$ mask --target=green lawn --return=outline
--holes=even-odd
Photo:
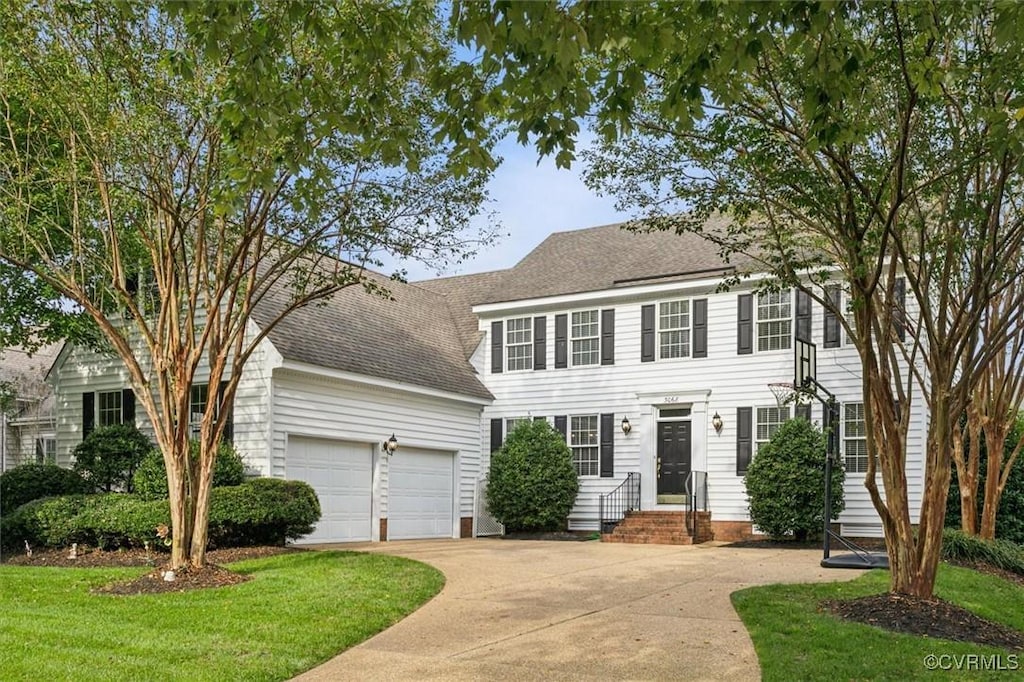
[[[951,641],[899,634],[856,623],[844,621],[817,609],[821,600],[853,598],[887,591],[889,577],[887,571],[871,571],[850,582],[754,587],[732,594],[733,603],[751,636],[759,659],[764,680],[823,680],[1012,679],[1024,669],[1024,654]],[[1024,630],[1024,590],[1004,580],[966,569],[942,565],[937,585],[937,596],[960,605],[986,618]],[[959,659],[966,668],[959,670],[928,670],[924,658],[931,654],[938,656],[949,655],[942,663],[947,666],[955,664],[952,656],[971,654],[983,656],[1001,655],[1002,666],[1019,665],[1018,671],[985,671],[980,660],[971,670],[969,659]]]
[[[171,594],[122,597],[90,594],[90,588],[144,573],[146,569],[73,569],[0,566],[0,680],[283,680],[312,667],[395,623],[438,593],[445,582],[442,574],[429,566],[402,558],[346,552],[306,552],[287,554],[232,564],[231,569],[253,576],[251,581],[235,586]]]

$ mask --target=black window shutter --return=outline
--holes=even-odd
[[[655,360],[655,305],[645,305],[641,307],[641,362],[651,362]]]
[[[491,326],[492,374],[501,373],[503,370],[503,346],[504,342],[503,325],[502,321],[494,321]]]
[[[562,437],[567,437],[567,416],[561,415],[563,416],[554,416],[554,425],[556,430],[564,436]]]
[[[829,348],[835,348],[840,346],[840,342],[841,328],[839,319],[837,315],[826,307],[824,310],[823,323],[824,347]],[[832,285],[825,288],[825,293],[826,297],[837,310],[840,309],[842,298],[842,292],[840,286]]]
[[[811,404],[807,403],[808,404],[797,404],[795,407],[795,417],[799,417],[804,419],[808,421],[808,422],[812,421],[812,408]]]
[[[896,335],[900,342],[904,342],[906,335],[906,319],[905,315],[906,291],[906,283],[904,277],[899,277],[894,284],[894,291],[895,303],[893,311],[893,322]]]
[[[697,358],[707,358],[707,299],[697,299],[692,302],[693,313],[692,324],[692,331],[693,335],[692,344],[692,357]]]
[[[82,394],[82,435],[83,439],[91,433],[95,427],[95,392],[86,392]]]
[[[546,370],[546,316],[539,316],[534,318],[533,343],[533,370]]]
[[[615,328],[615,309],[606,309],[601,311],[601,365],[614,365]]]
[[[130,388],[126,388],[122,390],[122,423],[127,424],[135,424],[135,398],[133,390]]]
[[[752,437],[753,427],[753,408],[749,407],[739,407],[737,410],[737,448],[736,471],[737,475],[744,475],[751,460],[752,456],[753,441]]]
[[[217,418],[225,420],[221,438],[222,442],[227,443],[233,443],[233,400],[225,409],[224,413]],[[217,397],[218,405],[222,404],[224,392],[228,382],[223,380],[218,387]]]
[[[490,452],[493,453],[497,451],[502,445],[503,429],[503,420],[499,418],[492,418],[490,422]]]
[[[753,354],[753,294],[743,294],[738,296],[738,327],[737,354]]]
[[[796,309],[795,338],[810,342],[812,339],[812,300],[810,294],[797,288],[796,293]]]
[[[555,315],[555,368],[566,368],[568,364],[568,314]]]
[[[600,477],[614,477],[614,414],[600,414]]]

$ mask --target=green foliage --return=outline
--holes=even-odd
[[[748,468],[745,481],[751,519],[756,526],[774,538],[780,539],[790,536],[799,541],[812,537],[819,537],[823,529],[824,489],[824,475],[827,441],[825,435],[805,419],[791,419],[781,425],[769,441],[761,446]],[[844,473],[841,464],[835,464],[832,473],[832,501],[831,518],[836,519],[844,507],[843,491]]]
[[[250,479],[242,485],[215,489],[211,494],[209,538],[212,546],[242,546],[266,544],[283,544],[286,539],[293,540],[312,532],[314,524],[320,519],[321,511],[315,491],[305,482],[266,478]]]
[[[492,455],[486,495],[490,513],[510,531],[545,531],[564,530],[579,489],[579,484],[570,450],[561,434],[556,431],[545,421],[530,420],[521,424],[509,434],[501,448]]]
[[[94,429],[82,442],[77,445],[73,453],[75,459],[74,470],[79,473],[97,489],[108,492],[119,490],[132,493],[134,473],[143,459],[155,446],[134,424],[120,424]]]
[[[1024,545],[1024,457],[1019,456],[1015,461],[1001,498],[996,517],[996,537],[1018,544]],[[961,500],[956,468],[953,467],[947,502],[945,524],[947,528],[961,528]],[[982,437],[981,442],[981,458],[979,464],[979,486],[977,504],[977,514],[980,521],[984,500],[984,488],[988,462],[986,445]],[[1004,458],[1009,457],[1024,433],[1024,413],[1018,417],[1004,444]]]
[[[0,516],[6,515],[21,505],[39,498],[89,492],[91,488],[90,484],[77,472],[51,464],[24,464],[0,474]]]
[[[170,511],[167,500],[145,500],[135,495],[115,493],[76,495],[37,500],[24,505],[0,520],[0,538],[6,551],[18,551],[26,541],[32,546],[64,547],[74,543],[105,548],[150,546],[155,549],[167,546],[169,541]],[[210,546],[222,547],[279,544],[309,533],[320,516],[319,502],[312,488],[304,482],[275,479],[252,479],[240,485],[213,489],[211,493],[209,528]]]
[[[977,536],[968,535],[961,530],[946,528],[943,533],[943,558],[950,561],[970,563],[983,562],[1020,575],[1024,575],[1024,546],[1004,539],[985,540]]]
[[[168,495],[167,475],[163,457],[159,450],[153,449],[145,456],[133,475],[133,492],[144,499],[166,499]],[[245,479],[244,463],[241,456],[231,443],[222,442],[218,448],[213,475],[213,487],[239,486]],[[190,448],[193,461],[198,465],[199,447],[198,441],[191,441]]]

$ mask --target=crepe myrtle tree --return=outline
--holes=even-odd
[[[0,3],[0,262],[52,291],[69,313],[88,320],[105,346],[120,358],[166,463],[173,525],[172,566],[204,565],[213,466],[224,425],[217,418],[233,401],[243,366],[264,337],[292,312],[355,285],[386,296],[385,286],[369,284],[362,268],[388,253],[440,263],[468,254],[492,233],[488,219],[474,232],[464,228],[480,210],[493,161],[482,111],[455,110],[481,83],[470,65],[455,63],[432,3],[337,2],[121,3],[46,0]],[[198,429],[199,457],[189,457],[189,397],[201,371],[203,382],[224,388],[206,404]]]
[[[1002,352],[1010,331],[1020,326],[1024,300],[1008,286],[1021,276],[1024,125],[1024,8],[1014,4],[860,3],[551,3],[454,3],[452,19],[461,40],[480,49],[480,67],[496,75],[518,135],[564,166],[572,162],[581,119],[590,120],[601,144],[588,159],[587,182],[647,219],[641,227],[701,233],[738,265],[773,276],[765,287],[801,288],[837,316],[861,357],[869,463],[864,481],[888,542],[892,592],[931,596],[939,562],[954,429],[987,360]],[[924,448],[924,492],[918,517],[910,515],[906,447],[914,394],[922,396],[930,416]],[[982,349],[974,346],[975,333],[992,296],[1008,295],[1010,314],[991,330]]]

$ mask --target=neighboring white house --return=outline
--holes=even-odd
[[[31,354],[20,348],[9,348],[0,350],[0,472],[25,463],[56,462],[55,412],[52,391],[45,381],[45,377],[59,349],[59,345],[48,345],[40,348]]]
[[[473,535],[481,477],[486,474],[490,454],[519,419],[544,419],[567,435],[582,487],[569,521],[571,529],[597,530],[599,498],[639,474],[641,510],[685,510],[687,481],[705,491],[716,538],[727,539],[752,535],[742,477],[749,459],[796,407],[778,407],[766,384],[792,380],[794,335],[817,343],[818,380],[840,400],[840,440],[847,468],[843,532],[855,536],[880,535],[881,528],[863,485],[865,449],[859,359],[833,319],[796,292],[753,295],[751,283],[719,293],[720,282],[743,264],[722,262],[714,246],[693,235],[634,234],[615,225],[553,234],[512,269],[405,284],[380,279],[393,293],[390,301],[353,286],[326,304],[298,311],[272,332],[245,369],[231,416],[231,435],[252,473],[307,480],[319,494],[324,516],[309,541],[348,541]],[[58,460],[68,464],[73,446],[94,426],[138,418],[123,370],[117,359],[67,346],[49,376],[57,397]],[[911,512],[919,507],[925,421],[919,404],[914,404],[908,442]],[[281,301],[266,301],[253,322],[267,321]],[[400,445],[393,457],[381,452],[381,442],[394,434]],[[822,407],[818,404],[799,408],[820,424]],[[193,399],[204,401],[207,389],[198,387]]]

